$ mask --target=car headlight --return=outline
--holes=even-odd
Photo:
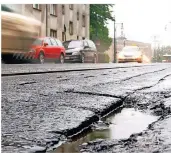
[[[71,54],[73,55],[80,55],[80,52],[78,51],[76,51]]]

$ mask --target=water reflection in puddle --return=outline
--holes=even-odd
[[[157,117],[146,114],[134,109],[130,108],[126,108],[121,110],[121,112],[114,115],[109,115],[111,116],[104,120],[110,123],[111,123],[107,129],[97,130],[94,131],[84,136],[84,135],[79,139],[78,140],[66,143],[57,148],[56,150],[51,152],[52,153],[72,153],[70,152],[78,153],[79,151],[79,145],[80,145],[89,141],[91,141],[97,139],[118,139],[129,138],[130,135],[134,133],[138,133],[141,132],[147,128],[149,124],[157,120]]]
[[[110,139],[120,139],[129,138],[130,135],[134,133],[138,133],[146,129],[150,123],[151,123],[157,120],[157,117],[146,114],[139,111],[135,111],[135,109],[130,109],[132,108],[128,109],[123,109],[121,112],[121,113],[114,115],[116,116],[110,117],[106,120],[112,123],[109,127]]]

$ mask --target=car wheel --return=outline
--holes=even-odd
[[[62,54],[61,53],[59,62],[62,64],[64,63],[64,55]]]
[[[85,63],[85,55],[83,53],[81,56],[81,63]]]
[[[97,63],[97,57],[98,56],[94,55],[93,63]]]
[[[39,58],[39,62],[40,64],[44,64],[45,58],[44,59],[44,54],[42,53],[40,53]]]

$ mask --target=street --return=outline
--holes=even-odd
[[[2,91],[1,105],[2,125],[1,129],[2,133],[2,153],[9,153],[34,152],[41,152],[58,153],[60,152],[67,153],[71,152],[94,153],[98,152],[103,153],[123,153],[132,152],[139,153],[150,152],[157,153],[161,152],[167,153],[171,152],[171,64],[158,63],[154,64],[138,64],[134,63],[118,64],[34,64],[2,65]],[[86,130],[94,131],[97,138],[86,139],[77,144],[73,144],[75,136],[77,141],[84,136],[79,136]],[[101,131],[103,126],[108,129],[108,135],[99,137],[97,131]],[[135,119],[136,116],[141,116],[141,119]],[[127,121],[134,120],[133,124]],[[110,134],[113,129],[114,135]],[[113,114],[111,119],[109,114]],[[131,118],[127,118],[130,114]],[[118,113],[118,108],[121,111]],[[141,129],[138,125],[141,124]]]

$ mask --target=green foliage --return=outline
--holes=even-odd
[[[107,24],[107,20],[111,20],[114,21],[114,17],[112,17],[112,11],[110,11],[110,7],[114,6],[111,4],[90,4],[90,39],[94,40],[92,41],[100,40],[100,44],[99,49],[101,50],[98,50],[103,52],[107,50],[111,44],[112,40],[112,38],[109,38],[109,31],[106,25]]]
[[[154,50],[154,53],[153,62],[163,62],[161,61],[165,59],[164,58],[163,55],[167,54],[171,55],[171,46],[165,46],[167,47],[162,47]]]

